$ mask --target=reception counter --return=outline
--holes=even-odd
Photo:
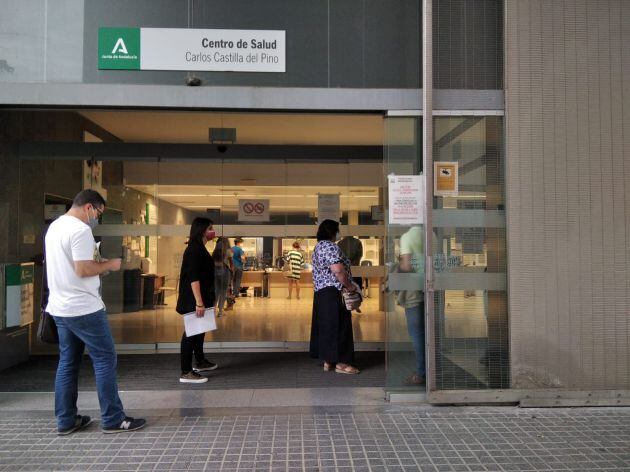
[[[282,297],[283,298],[288,295],[288,281],[285,273],[276,270],[270,271],[257,270],[243,271],[242,286],[246,287],[263,288],[263,293],[272,298]],[[352,266],[352,272],[354,277],[361,277],[368,280],[369,290],[369,297],[381,299],[382,283],[386,274],[386,268],[383,266]],[[313,294],[312,270],[301,270],[300,286],[301,288],[300,294],[302,298],[312,298]]]

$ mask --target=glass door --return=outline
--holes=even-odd
[[[504,184],[503,118],[499,116],[443,116],[434,118],[434,136],[433,151],[435,180],[432,206],[435,327],[435,386],[438,391],[506,388],[510,387],[509,360],[509,333],[507,305],[507,275]],[[455,179],[440,181],[440,176],[450,173]]]
[[[387,374],[386,387],[389,392],[405,391],[410,392],[422,392],[426,389],[425,308],[424,300],[425,278],[425,215],[426,205],[421,146],[422,134],[422,118],[418,116],[388,116],[385,120],[385,180],[387,185],[385,194],[386,206],[386,239],[385,262],[388,272],[386,288],[387,362]]]
[[[164,280],[160,277],[158,243],[158,224],[162,218],[163,209],[157,194],[158,170],[159,164],[156,159],[152,161],[94,160],[79,162],[83,170],[83,187],[97,190],[106,199],[106,209],[99,224],[93,231],[102,258],[122,258],[121,271],[106,274],[101,277],[101,288],[103,300],[107,308],[109,321],[113,336],[119,350],[154,350],[157,337],[158,324],[157,311],[164,301]],[[143,177],[139,183],[133,177],[134,173]]]

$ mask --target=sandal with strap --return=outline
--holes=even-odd
[[[344,374],[359,374],[360,370],[354,367],[349,365],[345,365],[344,367],[337,366],[335,369],[336,374],[337,373]]]

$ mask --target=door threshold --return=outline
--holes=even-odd
[[[235,342],[227,341],[225,342],[208,342],[204,343],[204,351],[210,353],[217,352],[309,352],[309,342],[273,341]],[[116,344],[116,349],[119,354],[180,353],[180,342],[171,343]],[[357,342],[355,345],[355,351],[367,351],[372,352],[385,350],[385,342]]]
[[[398,404],[403,403],[427,403],[427,398],[426,391],[386,391],[386,400],[390,403]]]

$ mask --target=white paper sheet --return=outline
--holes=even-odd
[[[205,310],[204,317],[197,317],[195,311],[184,315],[185,331],[187,337],[206,332],[216,330],[216,324],[214,308],[210,308]]]

